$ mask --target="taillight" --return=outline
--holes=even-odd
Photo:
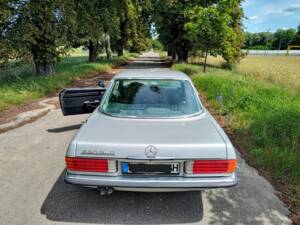
[[[237,162],[236,160],[196,160],[194,161],[187,161],[185,164],[185,172],[188,174],[209,174],[228,173],[232,173],[236,170]]]
[[[73,157],[67,157],[65,158],[67,170],[74,171],[90,172],[94,172],[109,173],[116,172],[116,162],[115,160],[101,159],[81,158]]]

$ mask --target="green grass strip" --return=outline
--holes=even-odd
[[[173,68],[184,72],[192,76],[192,79],[197,89],[205,93],[208,101],[215,106],[218,111],[226,117],[227,124],[237,135],[244,147],[247,151],[258,167],[262,167],[278,178],[285,182],[291,182],[295,184],[300,184],[300,97],[289,89],[255,79],[227,70],[213,68],[209,68],[208,73],[204,74],[202,71],[202,66],[185,64],[175,64]]]

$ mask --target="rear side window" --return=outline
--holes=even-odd
[[[101,111],[113,116],[128,117],[173,117],[190,115],[199,113],[201,109],[199,102],[191,85],[188,81],[182,80],[171,80],[149,79],[121,79],[115,81],[110,92],[103,103]]]

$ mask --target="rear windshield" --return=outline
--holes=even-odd
[[[118,80],[115,80],[112,88],[105,100],[100,110],[105,113],[115,116],[124,117],[173,117],[190,115],[199,113],[201,109],[199,102],[189,81],[181,80],[137,79],[122,79]]]

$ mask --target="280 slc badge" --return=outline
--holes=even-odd
[[[99,150],[84,150],[80,153],[82,154],[89,155],[100,155],[111,156],[115,156],[115,155],[114,151],[107,152]]]

